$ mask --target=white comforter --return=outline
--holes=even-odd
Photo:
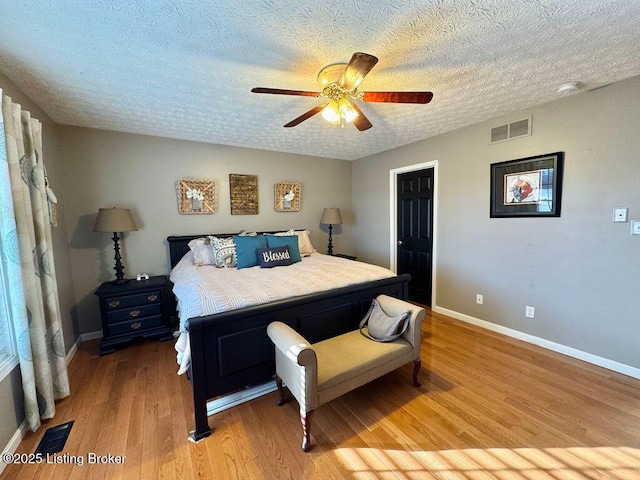
[[[178,352],[179,374],[186,373],[190,364],[190,356],[188,334],[184,325],[188,318],[218,313],[287,298],[325,291],[395,276],[393,272],[385,268],[360,262],[315,253],[290,266],[263,269],[258,266],[239,270],[226,268],[219,269],[212,266],[197,266],[193,264],[192,253],[188,252],[171,272],[170,278],[174,285],[173,291],[178,301],[180,321],[180,336],[175,346]]]

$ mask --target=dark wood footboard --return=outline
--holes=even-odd
[[[207,416],[207,400],[247,386],[257,385],[269,381],[275,373],[274,348],[266,333],[268,324],[277,320],[289,325],[313,343],[356,329],[360,320],[369,308],[372,299],[383,294],[406,300],[408,296],[408,285],[411,275],[405,274],[390,278],[325,292],[288,299],[213,315],[193,318],[189,320],[191,355],[190,377],[193,390],[195,421],[195,440],[201,439],[211,434]]]

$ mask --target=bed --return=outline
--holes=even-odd
[[[190,351],[190,360],[187,374],[192,386],[194,405],[195,427],[192,437],[196,442],[208,436],[212,433],[208,423],[207,400],[234,392],[247,387],[268,382],[275,373],[274,349],[265,331],[270,322],[277,320],[287,324],[313,343],[356,329],[360,320],[369,308],[372,299],[383,294],[406,300],[408,295],[409,274],[393,275],[389,277],[348,286],[295,296],[216,313],[192,316],[197,311],[190,308],[188,319],[182,310],[181,329],[188,331],[187,339]],[[189,251],[188,242],[208,235],[173,236],[167,237],[172,271]],[[335,257],[335,261],[351,263],[364,269],[365,264]],[[328,260],[327,256],[318,254],[318,261]],[[229,237],[233,234],[210,234],[219,237]],[[174,286],[174,292],[180,290],[179,279]],[[303,259],[303,262],[313,263],[311,259]],[[272,268],[288,269],[294,266]]]

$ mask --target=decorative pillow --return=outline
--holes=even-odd
[[[301,258],[298,243],[298,236],[294,234],[289,236],[265,235],[267,240],[267,244],[268,248],[284,246],[288,246],[291,258],[294,263],[301,261]]]
[[[193,253],[193,263],[199,266],[206,265],[210,265],[215,264],[211,254],[211,247],[209,244],[209,239],[204,237],[191,240],[188,245],[190,249]]]
[[[238,234],[240,236],[256,236],[257,234],[257,232],[249,232],[245,230],[241,230]]]
[[[273,234],[268,234],[266,235],[284,236],[290,236],[295,234],[294,230],[292,229],[289,230],[284,232],[280,232]]]
[[[309,235],[310,232],[307,230],[303,230],[301,231],[297,231],[293,232],[298,236],[298,243],[299,249],[301,256],[308,256],[317,251],[313,246],[310,240]]]
[[[264,235],[248,236],[243,236],[235,235],[232,237],[236,247],[237,269],[247,268],[258,265],[258,257],[256,251],[260,248],[267,248],[267,240]]]
[[[256,250],[259,262],[261,268],[270,268],[278,266],[286,266],[291,265],[294,263],[290,255],[289,246],[280,246],[282,247],[264,248],[260,248]]]
[[[224,267],[228,267],[232,268],[236,266],[236,249],[233,238],[223,238],[212,236],[209,237],[210,243],[210,249],[213,259],[212,264],[219,268]]]

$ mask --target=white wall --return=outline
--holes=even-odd
[[[629,207],[630,218],[640,220],[640,190],[637,183],[640,170],[640,78],[635,78],[605,88],[572,96],[532,109],[442,135],[353,162],[353,242],[361,259],[384,265],[389,265],[389,169],[437,160],[439,171],[436,253],[436,305],[454,311],[638,368],[640,364],[640,294],[640,236],[630,236],[630,224],[613,224],[613,207]],[[489,218],[490,164],[557,151],[565,151],[562,216],[558,218]],[[489,128],[533,114],[533,136],[492,145],[488,144]],[[536,319],[524,317],[525,304],[536,307]],[[484,294],[484,306],[475,304],[475,293]]]
[[[340,207],[346,224],[334,231],[335,252],[351,252],[350,232],[351,212],[351,162],[272,152],[73,127],[60,127],[66,169],[64,183],[69,202],[67,214],[78,318],[78,328],[81,333],[101,330],[97,298],[92,294],[100,283],[114,278],[113,242],[110,235],[91,232],[99,208],[117,206],[131,209],[139,230],[125,234],[121,243],[126,277],[143,272],[153,275],[167,274],[169,270],[167,236],[176,235],[238,232],[242,230],[274,230],[294,228],[309,228],[314,246],[322,253],[326,252],[327,234],[321,230],[319,222],[324,207]],[[182,215],[178,213],[175,182],[181,178],[214,179],[218,192],[219,213],[212,215]],[[259,215],[230,215],[229,173],[258,175]],[[301,182],[302,200],[301,211],[282,213],[274,211],[274,184],[283,181]]]

